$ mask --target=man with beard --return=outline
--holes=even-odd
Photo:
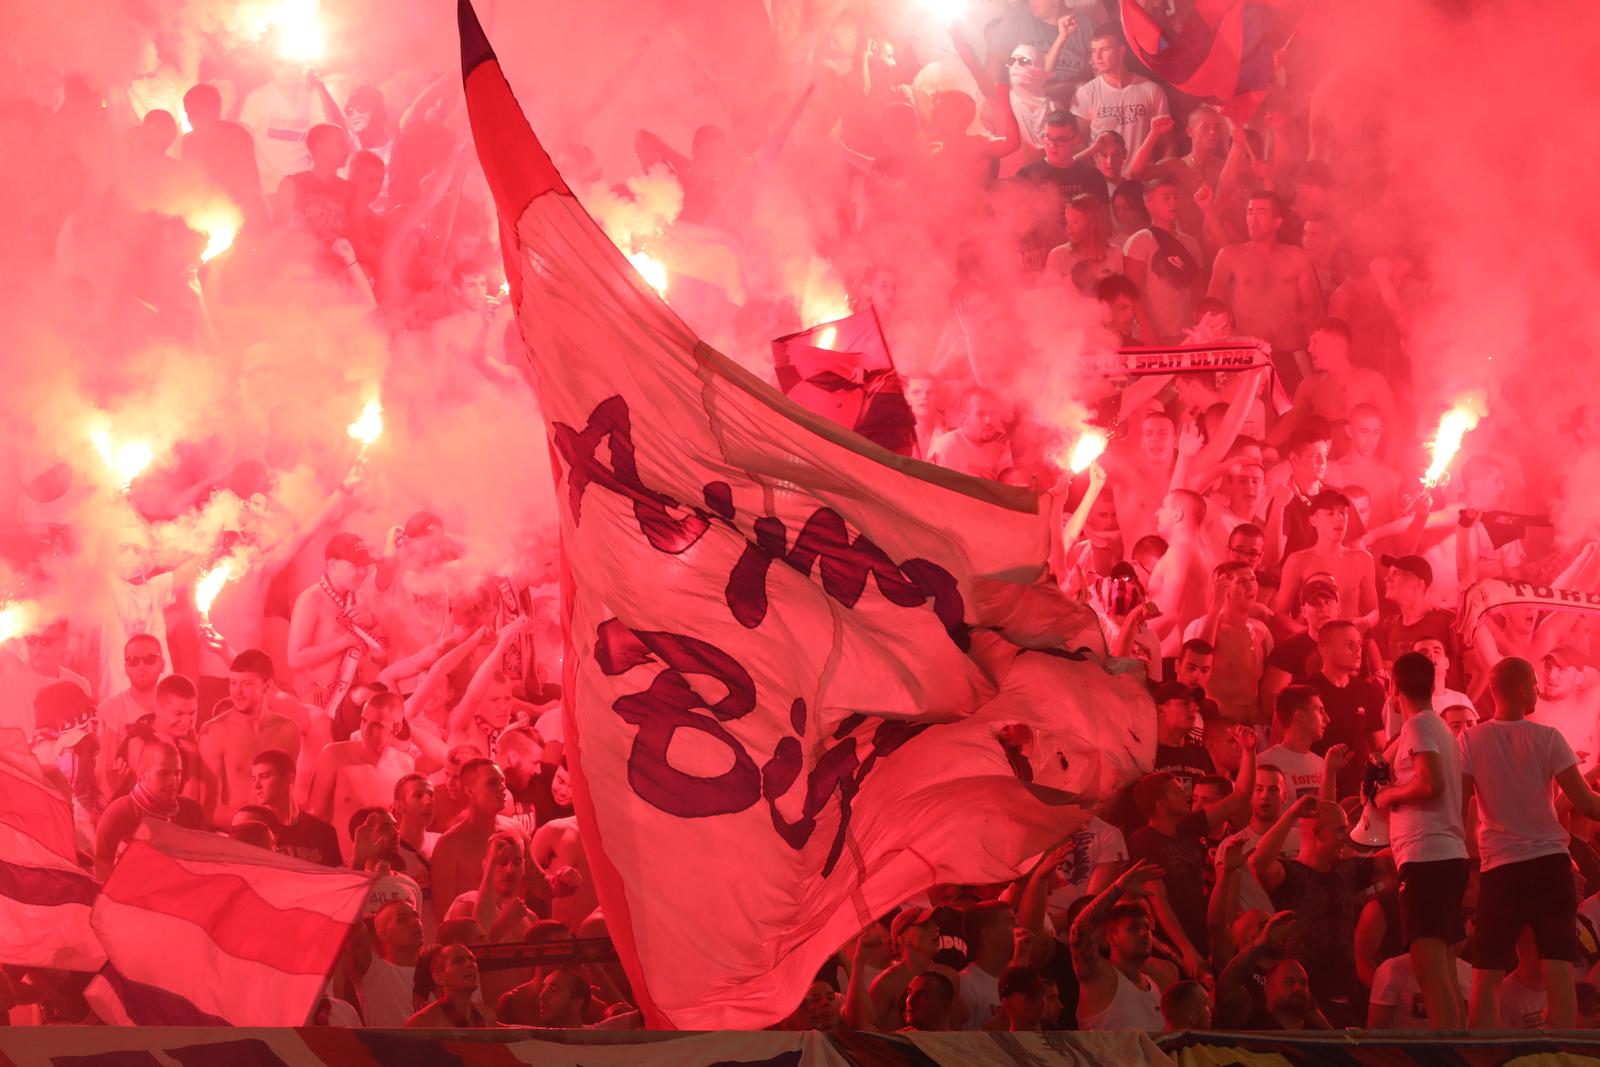
[[[1322,299],[1317,287],[1315,270],[1303,248],[1282,243],[1277,235],[1284,218],[1279,199],[1269,191],[1251,194],[1246,205],[1246,243],[1226,246],[1217,254],[1207,295],[1223,300],[1233,309],[1239,332],[1270,342],[1276,360],[1287,358],[1306,348],[1311,326],[1322,316]]]
[[[1528,717],[1530,721],[1554,727],[1560,731],[1574,751],[1581,769],[1587,770],[1595,764],[1597,753],[1597,723],[1600,719],[1600,685],[1593,684],[1594,673],[1588,669],[1581,651],[1571,644],[1556,645],[1542,657],[1538,674],[1538,704]]]
[[[203,804],[211,821],[218,826],[230,823],[233,811],[253,797],[252,760],[266,749],[281,749],[297,759],[301,746],[302,731],[294,721],[267,708],[275,672],[269,655],[254,648],[239,653],[229,665],[229,699],[218,705],[217,714],[200,730],[199,745],[202,764]]]
[[[1080,984],[1078,1019],[1080,1029],[1160,1031],[1163,1024],[1160,1011],[1161,989],[1142,971],[1153,949],[1153,925],[1148,910],[1140,900],[1123,900],[1125,896],[1139,897],[1151,892],[1163,875],[1162,869],[1138,861],[1079,914],[1068,933],[1071,959]],[[1109,958],[1101,954],[1102,939],[1109,948]]]
[[[397,693],[381,692],[371,697],[362,709],[357,739],[329,743],[318,756],[309,792],[309,808],[312,814],[339,827],[347,827],[351,812],[368,807],[385,807],[392,802],[395,785],[401,777],[415,771],[413,758],[392,745],[404,721],[404,705]],[[341,837],[340,843],[346,855],[351,853],[351,840]]]
[[[160,641],[148,634],[135,634],[129,638],[123,649],[123,661],[129,682],[128,688],[99,701],[97,708],[103,746],[114,751],[128,726],[156,710],[156,687],[165,667],[165,655]]]
[[[969,391],[961,406],[961,421],[955,428],[939,435],[932,443],[928,457],[930,461],[974,477],[997,479],[1000,473],[1013,465],[1011,446],[1000,402],[990,390],[979,387]]]
[[[498,833],[491,840],[484,872],[477,888],[463,892],[453,901],[447,912],[446,921],[473,918],[485,932],[488,943],[522,942],[527,939],[538,918],[527,908],[522,896],[526,866],[523,841],[516,833]],[[493,971],[484,982],[483,999],[488,1003],[498,1003],[501,996],[534,977],[531,968],[512,968]]]
[[[96,825],[95,852],[95,874],[102,880],[108,876],[123,846],[145,819],[157,819],[192,829],[205,827],[205,819],[200,807],[193,801],[178,794],[181,772],[178,750],[171,745],[160,741],[151,741],[141,752],[137,766],[137,780],[132,791],[109,804]]]

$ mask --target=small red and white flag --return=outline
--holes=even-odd
[[[146,822],[120,858],[93,907],[91,923],[106,951],[106,965],[85,992],[91,1004],[106,1022],[128,1025],[296,1026],[305,1024],[368,893],[372,875],[303,862],[220,836],[180,828],[164,822]]]
[[[45,777],[21,730],[0,731],[0,964],[92,971],[99,967],[105,958],[88,922],[99,885],[78,865],[70,800]]]

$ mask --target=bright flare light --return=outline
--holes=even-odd
[[[1085,429],[1071,449],[1068,462],[1069,469],[1074,474],[1080,473],[1086,469],[1102,455],[1107,445],[1107,437],[1102,431],[1095,429]]]
[[[92,429],[90,435],[94,447],[122,490],[126,492],[131,486],[132,482],[150,466],[154,459],[153,449],[146,442],[135,440],[117,444],[108,430],[101,428]]]
[[[632,252],[627,258],[641,276],[661,297],[665,298],[668,287],[668,274],[665,266],[659,261],[644,252]]]
[[[348,436],[361,443],[363,452],[382,435],[384,427],[382,415],[383,409],[380,400],[374,399],[367,402],[357,420],[347,427]]]
[[[1423,484],[1430,489],[1437,487],[1459,450],[1466,434],[1472,430],[1487,413],[1484,397],[1478,392],[1460,398],[1456,404],[1442,415],[1436,432],[1429,444],[1430,464],[1423,478]]]
[[[34,605],[27,603],[13,603],[0,608],[0,643],[24,636],[33,631],[37,624],[38,611]]]
[[[223,202],[184,215],[186,224],[207,237],[207,244],[201,254],[201,262],[209,262],[233,245],[243,221],[242,213],[233,203]]]
[[[319,17],[320,0],[280,0],[262,16],[260,27],[262,33],[274,29],[277,33],[277,49],[279,58],[292,63],[310,64],[321,59],[325,50],[325,41]]]
[[[838,338],[838,331],[836,326],[830,325],[822,330],[817,336],[815,342],[816,347],[827,349],[832,349]]]
[[[209,615],[211,608],[224,586],[233,578],[236,566],[232,557],[224,559],[197,580],[194,587],[194,603],[203,625],[210,625]]]
[[[922,6],[937,23],[942,26],[961,21],[966,14],[967,5],[966,0],[922,0]]]

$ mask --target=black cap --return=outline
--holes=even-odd
[[[1421,579],[1426,586],[1431,586],[1433,579],[1433,572],[1431,566],[1426,559],[1418,555],[1410,555],[1394,556],[1385,554],[1380,557],[1380,561],[1384,566],[1404,571]]]

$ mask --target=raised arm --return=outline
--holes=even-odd
[[[1264,890],[1270,893],[1283,883],[1285,872],[1281,858],[1282,849],[1295,823],[1300,819],[1311,815],[1321,802],[1317,796],[1308,794],[1299,798],[1285,810],[1259,841],[1256,849],[1249,859],[1251,870]]]
[[[1128,176],[1135,180],[1143,180],[1150,176],[1148,172],[1154,160],[1156,148],[1168,138],[1176,122],[1170,115],[1160,115],[1152,118],[1149,132],[1144,140],[1137,148],[1127,164]]]
[[[1241,763],[1234,780],[1234,788],[1228,796],[1202,808],[1213,832],[1248,811],[1250,800],[1255,785],[1257,735],[1252,728],[1241,726],[1230,727],[1241,748]]]
[[[1239,952],[1225,967],[1216,980],[1218,1024],[1231,1027],[1243,1026],[1252,1014],[1251,976],[1255,971],[1260,957],[1270,949],[1282,948],[1294,919],[1293,912],[1283,911],[1272,916],[1256,940]]]
[[[496,642],[488,656],[479,664],[462,697],[450,714],[449,730],[452,735],[464,730],[495,677],[500,672],[504,654],[514,640],[521,636],[533,624],[530,617],[520,616],[500,628]]]
[[[1080,913],[1069,929],[1068,944],[1074,969],[1081,985],[1100,984],[1110,977],[1108,973],[1109,963],[1099,954],[1100,934],[1111,911],[1124,896],[1131,894],[1144,894],[1163,877],[1163,871],[1141,860],[1136,862]]]

